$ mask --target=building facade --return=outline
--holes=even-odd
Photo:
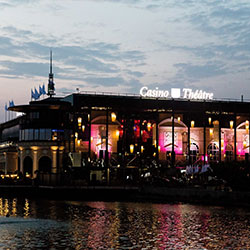
[[[107,183],[116,169],[127,169],[127,171],[136,171],[153,164],[164,167],[186,166],[188,164],[212,162],[249,161],[249,137],[250,103],[246,102],[173,99],[136,96],[104,94],[75,93],[62,98],[50,97],[40,101],[33,101],[26,105],[15,106],[8,109],[14,112],[23,112],[22,116],[0,125],[1,138],[0,153],[0,170],[3,174],[12,173],[19,171],[28,176],[34,177],[39,173],[51,173],[55,176],[71,169],[82,169],[87,181],[104,179]]]

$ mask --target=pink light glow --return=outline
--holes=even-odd
[[[100,150],[106,150],[106,141],[102,139],[106,134],[106,130],[105,126],[93,124],[91,126],[91,136],[93,139],[91,142],[91,151],[96,153],[98,158],[99,158]],[[110,156],[112,149],[112,141],[109,133],[109,139],[108,137],[109,143],[108,148],[109,156]],[[100,129],[103,127],[104,127],[104,129]]]
[[[178,141],[177,144],[175,141],[175,145],[178,146],[174,148],[176,149],[174,150],[176,154],[182,154],[183,153],[182,148],[182,141]]]
[[[161,149],[161,152],[166,152],[167,151],[165,147],[164,148],[164,144],[163,140],[159,140],[159,145]]]
[[[164,137],[164,132],[160,132],[159,135],[159,145],[161,149],[161,152],[164,153],[168,151],[172,151],[172,138],[168,138],[170,139],[166,141]],[[177,154],[183,154],[182,141],[183,140],[175,140],[174,152]]]
[[[209,161],[208,160],[208,156],[206,154],[205,156],[205,162]],[[202,155],[201,160],[204,161],[204,155]]]
[[[245,150],[242,142],[238,142],[237,145],[237,147],[238,155],[242,155],[240,156],[245,155]]]
[[[244,151],[243,147],[239,147],[241,148],[238,148],[238,155],[242,155],[241,156],[245,155],[245,149]]]

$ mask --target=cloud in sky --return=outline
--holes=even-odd
[[[57,93],[62,95],[66,92],[74,91],[78,86],[81,90],[92,91],[111,91],[137,93],[142,85],[146,85],[163,87],[167,89],[171,87],[193,87],[213,91],[217,98],[224,97],[239,98],[242,92],[250,99],[250,73],[249,69],[250,51],[249,39],[250,35],[250,3],[246,0],[231,1],[203,0],[157,0],[150,2],[143,0],[91,0],[87,1],[73,0],[70,5],[64,0],[56,0],[52,2],[48,0],[39,1],[23,0],[0,0],[1,13],[0,18],[0,83],[6,100],[1,100],[0,104],[1,108],[10,99],[14,99],[16,103],[27,103],[29,99],[30,88],[47,82],[49,66],[49,49],[53,50],[53,65],[55,76]]]

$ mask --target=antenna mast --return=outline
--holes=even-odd
[[[52,50],[50,50],[50,70],[48,82],[48,91],[47,95],[50,97],[53,97],[51,96],[55,95],[54,77],[52,69]]]

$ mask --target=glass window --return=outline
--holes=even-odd
[[[46,129],[45,132],[45,140],[51,140],[51,129]]]
[[[38,119],[39,117],[39,112],[31,112],[29,115],[30,119]]]
[[[212,144],[209,144],[207,149],[208,157],[209,161],[213,161],[215,162],[219,160],[219,147],[214,143],[210,143]]]
[[[40,140],[46,140],[46,129],[40,129]]]
[[[25,140],[25,130],[22,130],[22,140]]]
[[[51,140],[51,136],[52,136],[50,128],[43,128],[39,129],[30,129],[20,130],[19,136],[20,140],[38,140]]]
[[[29,129],[28,132],[28,140],[33,140],[33,129]]]
[[[199,146],[195,143],[191,143],[190,146],[190,162],[193,163],[197,161],[197,159],[199,152]],[[186,152],[187,158],[188,156],[188,149],[187,147]]]
[[[24,132],[24,140],[28,140],[28,129],[25,129]]]
[[[39,140],[39,129],[35,129],[34,132],[34,140]]]

